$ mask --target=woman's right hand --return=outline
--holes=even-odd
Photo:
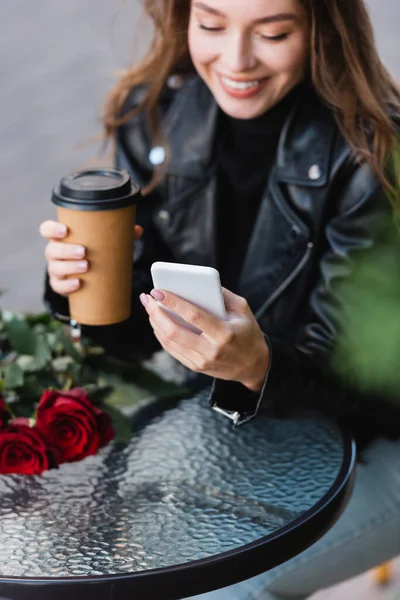
[[[86,249],[82,246],[77,245],[64,242],[63,239],[68,235],[68,230],[66,226],[56,221],[44,221],[40,226],[40,234],[49,241],[45,250],[45,256],[48,264],[47,269],[49,276],[49,282],[52,289],[57,293],[63,296],[67,296],[71,293],[79,289],[81,282],[78,275],[84,273],[91,267],[85,257]],[[143,233],[143,228],[139,226],[135,226],[134,235],[135,240],[139,239]]]

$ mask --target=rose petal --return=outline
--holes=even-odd
[[[69,462],[79,460],[97,452],[99,448],[108,443],[115,435],[110,417],[93,404],[85,390],[78,388],[66,392],[54,390],[45,392],[42,396],[37,410],[36,427],[48,441],[50,445],[58,449],[64,462]]]
[[[48,449],[43,439],[39,433],[31,428],[17,424],[0,433],[0,472],[4,474],[16,473],[29,475],[34,474],[40,474],[57,463],[55,458],[51,464],[48,457]]]

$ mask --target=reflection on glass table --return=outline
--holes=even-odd
[[[282,421],[261,417],[241,428],[233,429],[231,423],[208,408],[207,393],[200,393],[195,397],[176,402],[155,401],[139,410],[132,418],[132,439],[127,446],[109,445],[98,454],[78,463],[66,464],[39,477],[0,476],[0,595],[15,600],[41,600],[70,598],[92,600],[135,597],[146,598],[182,598],[231,584],[272,568],[299,553],[320,537],[335,522],[347,503],[353,480],[355,449],[350,436],[331,422],[315,418]]]

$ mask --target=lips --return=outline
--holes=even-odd
[[[248,98],[254,96],[259,93],[268,81],[269,77],[254,79],[242,80],[232,79],[218,73],[217,75],[222,88],[229,95],[236,98]]]
[[[262,81],[263,80],[259,79],[251,81],[239,81],[235,80],[222,76],[221,77],[221,78],[224,84],[231,88],[235,90],[245,90],[250,89],[254,87],[258,87]]]

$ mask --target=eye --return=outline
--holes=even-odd
[[[283,40],[287,38],[289,34],[288,33],[284,33],[276,36],[268,36],[260,34],[259,34],[261,38],[269,41],[278,42]]]
[[[223,28],[221,27],[209,27],[202,24],[199,24],[199,28],[202,30],[210,32],[217,32],[222,31]]]

